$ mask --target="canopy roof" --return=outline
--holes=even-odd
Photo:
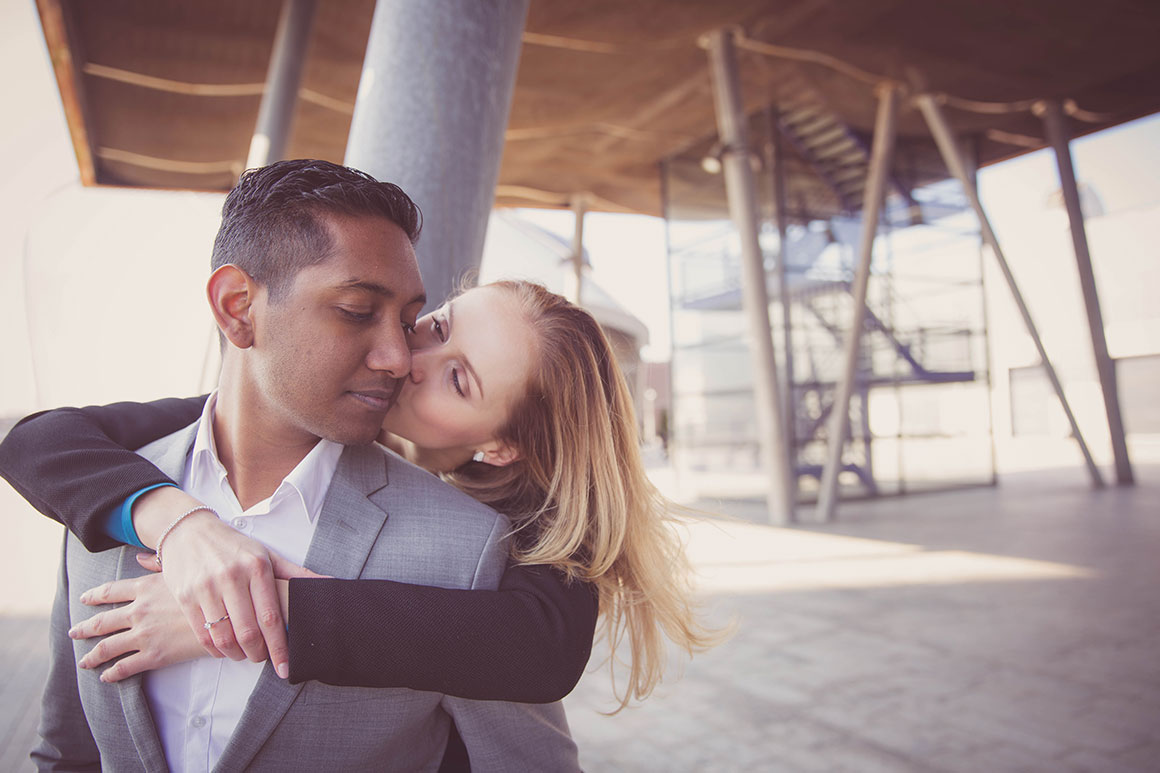
[[[906,81],[909,67],[921,72],[932,91],[948,95],[947,113],[959,134],[973,137],[983,165],[1044,145],[1042,123],[1031,113],[1029,100],[1055,98],[1075,100],[1078,132],[1094,131],[1160,110],[1160,51],[1154,33],[1160,26],[1160,2],[1105,0],[1098,4],[1076,0],[880,0],[840,3],[829,0],[587,0],[531,0],[496,201],[498,206],[564,206],[577,194],[587,195],[589,209],[659,214],[662,206],[658,163],[679,154],[695,159],[709,151],[717,130],[706,53],[697,43],[703,33],[728,24],[739,27],[743,94],[754,112],[787,98],[787,89],[809,88],[856,137],[868,137],[873,123],[876,77]],[[84,183],[88,184],[227,191],[244,166],[269,61],[281,0],[200,0],[196,3],[153,0],[37,0]],[[373,0],[319,3],[287,156],[342,160],[374,5]],[[918,113],[904,110],[899,122],[899,152],[907,186],[946,177]],[[818,214],[842,209],[801,156],[787,158],[790,196]]]

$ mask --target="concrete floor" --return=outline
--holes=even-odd
[[[598,712],[612,708],[607,672],[595,668],[565,702],[586,770],[599,771],[1160,771],[1160,467],[1138,467],[1136,488],[1092,491],[1080,469],[1006,475],[997,487],[848,504],[835,525],[786,528],[765,527],[759,503],[704,504],[733,518],[697,521],[690,526],[690,545],[708,618],[737,626],[728,642],[684,665],[684,677],[664,683],[649,701],[609,718]],[[26,769],[44,668],[42,640],[56,559],[57,530],[31,515],[10,489],[0,488],[0,509],[21,550],[0,568],[0,771]]]

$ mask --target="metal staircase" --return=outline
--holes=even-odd
[[[855,215],[862,210],[869,169],[869,150],[860,137],[851,130],[828,105],[822,95],[799,73],[782,83],[779,94],[778,130],[835,195],[846,215]],[[891,175],[888,179],[889,187],[907,202],[910,224],[921,223],[921,209],[908,190]]]

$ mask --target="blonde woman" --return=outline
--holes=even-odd
[[[202,649],[239,659],[288,658],[290,681],[316,679],[333,684],[422,689],[481,699],[552,702],[571,690],[587,662],[597,613],[614,658],[628,663],[627,678],[612,685],[619,708],[648,696],[663,676],[666,638],[690,654],[711,644],[715,636],[696,621],[689,596],[686,560],[672,527],[671,507],[644,476],[630,394],[603,331],[588,313],[535,283],[500,282],[466,291],[418,321],[410,335],[413,368],[385,422],[379,441],[512,519],[512,563],[498,592],[446,590],[375,580],[340,580],[310,577],[206,512],[185,520],[165,538],[165,574],[177,573],[179,604],[160,575],[111,583],[88,593],[87,604],[123,603],[73,630],[74,638],[109,635],[81,665],[94,668],[127,654],[104,672],[106,682],[201,655]],[[127,451],[170,433],[198,418],[205,398],[52,411],[25,419],[0,446],[0,473],[40,511],[66,524],[92,550],[135,541],[190,507],[189,499],[148,462]],[[225,610],[231,624],[209,631],[199,624]],[[281,614],[271,609],[275,574],[282,597]],[[288,650],[270,632],[287,622]]]

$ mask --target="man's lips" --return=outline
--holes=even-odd
[[[386,411],[392,406],[398,390],[396,385],[391,388],[370,388],[349,390],[349,394],[370,409],[377,411]]]

